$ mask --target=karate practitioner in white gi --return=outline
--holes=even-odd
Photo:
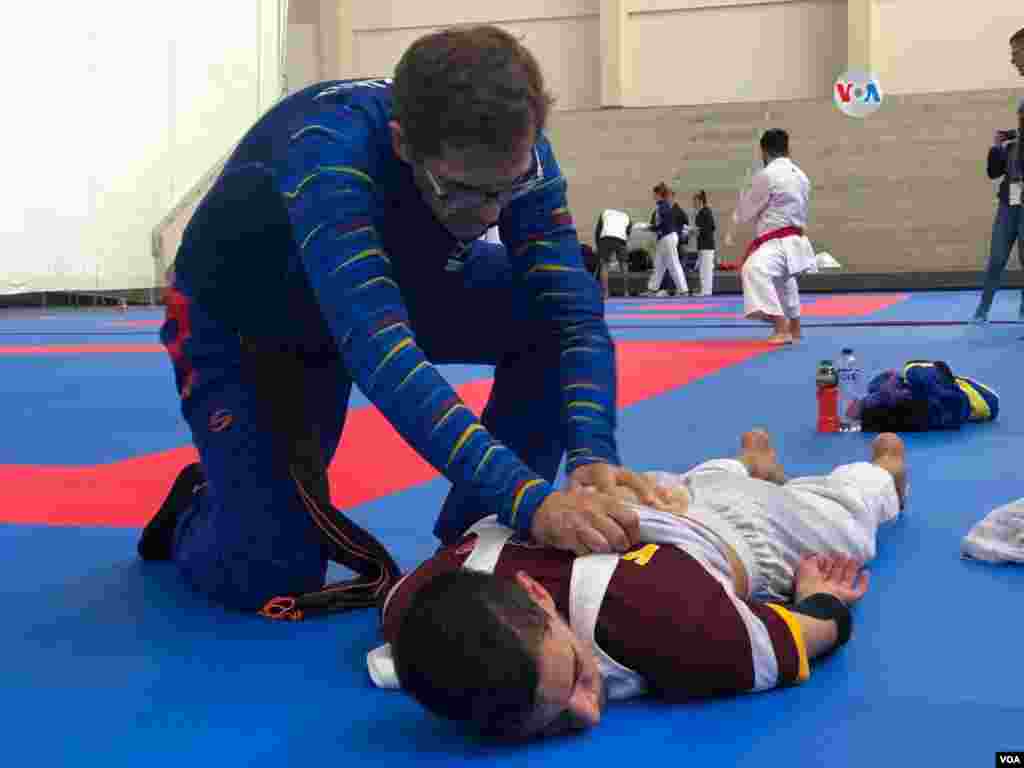
[[[756,219],[755,236],[744,256],[741,273],[746,317],[772,323],[775,330],[768,340],[772,344],[791,344],[801,338],[800,299],[796,277],[803,273],[816,271],[816,258],[812,244],[804,234],[808,218],[810,183],[808,177],[789,157],[789,136],[782,128],[765,131],[760,140],[764,168],[754,175],[749,188],[741,194],[738,207],[733,214],[734,226]]]

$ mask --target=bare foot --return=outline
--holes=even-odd
[[[893,433],[881,433],[872,441],[872,463],[886,470],[893,476],[900,503],[901,510],[906,506],[907,472],[904,441],[897,435]]]
[[[767,338],[767,343],[779,346],[793,344],[793,338],[790,334],[786,333],[784,334],[774,334]]]
[[[755,429],[744,433],[741,437],[741,451],[738,459],[744,463],[752,477],[781,485],[785,483],[785,473],[783,467],[779,464],[775,450],[771,443],[769,434],[764,429]]]

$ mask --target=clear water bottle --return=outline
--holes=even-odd
[[[837,367],[837,375],[839,387],[839,409],[840,431],[847,432],[859,432],[861,428],[860,412],[856,402],[863,397],[863,372],[851,348],[843,348]]]

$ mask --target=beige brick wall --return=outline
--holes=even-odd
[[[690,209],[693,191],[705,187],[720,224],[719,251],[737,256],[741,239],[732,249],[724,248],[725,223],[735,204],[739,181],[754,159],[755,134],[766,127],[783,127],[790,132],[793,158],[814,182],[809,235],[820,250],[828,250],[851,272],[893,272],[979,269],[984,266],[995,203],[994,186],[985,175],[985,158],[994,130],[1016,125],[1014,92],[1004,90],[888,97],[878,112],[862,121],[839,114],[831,101],[778,102],[697,107],[677,107],[554,113],[550,130],[559,160],[570,182],[569,200],[583,241],[592,241],[594,223],[601,208],[620,207],[645,220],[652,208],[650,188],[661,179],[674,184],[681,204]]]
[[[692,192],[706,188],[719,223],[719,253],[735,259],[749,230],[742,230],[733,249],[724,248],[724,233],[737,196],[738,183],[754,160],[755,135],[766,126],[784,127],[791,133],[793,159],[806,170],[813,183],[810,235],[820,250],[829,250],[849,271],[880,272],[975,270],[984,267],[995,201],[993,185],[984,173],[985,156],[995,128],[1014,126],[1011,91],[888,97],[880,110],[864,121],[845,117],[829,102],[774,102],[762,105],[726,105],[704,108],[658,108],[554,113],[550,130],[560,164],[569,179],[569,201],[582,239],[590,243],[599,210],[610,206],[630,211],[637,220],[646,220],[652,207],[650,188],[661,179],[674,184],[681,204],[690,211]],[[183,228],[194,210],[194,199],[169,218],[161,229],[162,251],[172,261]]]

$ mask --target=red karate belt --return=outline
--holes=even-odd
[[[781,228],[769,231],[755,238],[748,246],[745,256],[746,259],[763,244],[772,240],[781,239],[792,235],[803,236],[803,229],[799,227],[791,226]]]

